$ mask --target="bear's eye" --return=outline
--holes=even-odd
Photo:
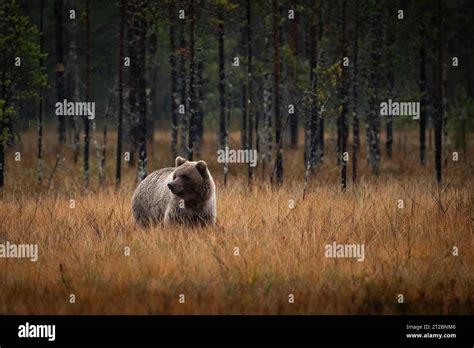
[[[184,174],[184,175],[181,176],[182,179],[186,181],[189,180],[189,176]]]

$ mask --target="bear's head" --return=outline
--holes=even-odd
[[[168,183],[168,187],[172,193],[185,201],[189,205],[198,204],[208,200],[211,194],[210,174],[209,174],[206,162],[202,161],[190,161],[178,156],[175,161],[176,168],[174,171],[172,181]]]

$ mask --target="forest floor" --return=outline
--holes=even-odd
[[[393,160],[387,160],[383,147],[379,178],[374,177],[367,165],[363,143],[359,166],[359,183],[353,186],[349,161],[349,187],[345,193],[340,193],[339,172],[334,153],[335,142],[327,138],[325,162],[311,179],[308,196],[303,200],[303,150],[284,149],[284,184],[278,188],[272,188],[260,165],[256,168],[255,183],[251,189],[247,184],[245,164],[232,164],[228,185],[223,185],[221,166],[216,161],[215,136],[207,133],[202,158],[207,161],[218,188],[218,226],[198,229],[169,226],[143,230],[134,225],[130,209],[131,196],[135,187],[136,169],[124,164],[123,184],[119,192],[114,192],[115,149],[108,149],[106,187],[99,190],[96,153],[93,144],[91,150],[91,182],[89,191],[82,190],[81,161],[74,166],[70,145],[66,150],[66,161],[56,168],[49,188],[47,182],[55,162],[57,148],[54,132],[45,137],[44,183],[39,187],[36,178],[36,138],[33,131],[7,152],[6,180],[0,205],[0,242],[39,244],[39,257],[37,263],[26,259],[0,258],[0,314],[369,314],[474,314],[474,229],[473,164],[461,156],[458,162],[448,161],[441,188],[435,185],[432,150],[428,150],[428,166],[419,165],[416,131],[408,135],[413,142],[395,139]],[[149,153],[149,171],[172,164],[168,134],[155,134],[154,153]],[[365,259],[325,257],[325,246],[334,242],[361,244],[365,247]],[[14,161],[16,151],[21,152],[21,161]],[[108,144],[116,144],[113,133]]]

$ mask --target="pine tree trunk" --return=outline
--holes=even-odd
[[[90,0],[86,0],[86,32],[85,43],[86,65],[86,78],[85,82],[86,90],[86,101],[89,102],[91,101],[91,70],[90,57],[91,53],[90,40]],[[89,155],[90,137],[89,133],[90,129],[90,124],[89,119],[86,115],[84,118],[84,168],[83,166],[84,184],[85,188],[88,188],[89,184]]]
[[[190,114],[189,124],[187,157],[189,161],[193,160],[194,149],[196,132],[196,108],[195,83],[195,31],[194,0],[190,0],[190,9],[189,13],[190,19],[190,40],[189,44],[190,50],[190,73],[189,92]]]
[[[77,61],[77,57],[75,54],[75,39],[74,37],[75,23],[69,23],[71,24],[66,26],[64,37],[65,49],[67,53],[65,59],[66,71],[64,76],[65,84],[65,94],[68,101],[74,101],[74,93],[76,81],[74,75],[74,62]],[[74,147],[75,145],[75,136],[77,127],[76,122],[77,117],[67,117],[67,142]],[[73,7],[73,0],[65,0],[64,5],[66,9]]]
[[[371,19],[370,42],[370,56],[371,68],[369,76],[369,86],[370,90],[369,103],[369,130],[368,134],[369,148],[369,156],[372,171],[374,175],[379,175],[380,152],[380,124],[381,122],[379,110],[379,85],[381,65],[381,51],[382,36],[381,25],[382,21],[381,10],[381,4],[379,0],[376,0],[374,12]]]
[[[230,120],[231,100],[231,93],[230,88],[227,94],[227,118],[225,135],[224,142],[224,149],[228,147],[229,140],[228,131],[228,130],[230,126]],[[224,161],[224,185],[228,184],[227,183],[228,173],[228,161]]]
[[[64,71],[65,69],[64,58],[63,27],[64,5],[63,0],[56,0],[55,6],[56,22],[56,61],[56,87],[57,101],[62,103],[65,98]],[[66,140],[66,124],[64,115],[57,115],[58,121],[58,140],[59,144],[64,144]]]
[[[241,110],[242,114],[241,127],[241,144],[242,148],[246,150],[247,148],[248,141],[247,136],[247,86],[244,82],[241,87]]]
[[[40,89],[39,94],[38,119],[37,129],[38,131],[38,138],[37,167],[37,175],[38,183],[41,185],[43,177],[42,167],[43,163],[43,104],[42,89]],[[41,0],[40,5],[40,30],[39,34],[40,38],[40,54],[43,55],[43,35],[44,13],[44,0]],[[39,60],[39,66],[41,70],[43,66],[43,60],[42,55]]]
[[[421,165],[426,165],[426,130],[427,108],[427,88],[426,65],[426,46],[425,41],[426,39],[425,26],[422,22],[420,30],[420,45],[419,82],[419,89],[421,97],[420,102],[420,121],[419,132],[420,154],[420,161]]]
[[[310,136],[309,145],[309,156],[307,159],[312,169],[318,162],[318,155],[319,139],[318,128],[319,124],[317,90],[317,76],[316,72],[317,64],[317,48],[316,25],[316,16],[315,1],[311,1],[310,18],[310,73],[311,95],[311,107],[309,123],[309,132]]]
[[[247,82],[244,76],[241,80],[241,141],[241,147],[245,150],[247,150],[248,141],[247,134],[248,123],[247,119],[248,115],[247,102]],[[240,29],[241,38],[240,45],[240,55],[242,58],[246,58],[247,40],[246,30],[243,24]],[[245,18],[245,13],[241,21],[244,22]]]
[[[272,14],[274,53],[273,71],[274,79],[274,105],[275,127],[275,146],[277,150],[275,161],[275,166],[274,170],[275,178],[274,182],[277,184],[282,184],[283,180],[283,169],[282,148],[281,144],[282,138],[282,127],[280,109],[280,17],[278,4],[278,0],[272,0]]]
[[[393,147],[393,120],[394,120],[392,115],[387,115],[386,124],[386,145],[385,143],[387,157],[388,159],[392,159]],[[393,95],[394,88],[395,82],[394,77],[395,79],[395,75],[394,75],[392,63],[390,63],[390,67],[388,69],[388,75],[387,77],[389,86],[390,94],[391,95]]]
[[[118,66],[118,100],[119,98],[118,114],[117,144],[116,165],[115,186],[117,190],[120,186],[121,176],[122,143],[123,123],[123,76],[124,54],[124,46],[123,42],[124,38],[126,9],[126,0],[120,0],[120,31],[119,35]]]
[[[289,45],[294,59],[299,59],[298,50],[299,42],[298,33],[299,22],[298,24],[299,15],[293,19],[289,21]],[[294,113],[290,117],[290,140],[292,149],[296,149],[298,145],[298,112],[295,105]],[[291,80],[295,93],[297,88],[297,74],[295,66],[291,63],[288,67],[288,74]],[[298,4],[298,0],[292,0],[291,4],[291,8],[296,12]]]
[[[175,38],[175,0],[171,0],[169,5],[170,37],[170,54],[169,58],[171,70],[171,101],[170,99],[171,117],[172,124],[171,131],[171,148],[173,160],[178,156],[177,148],[178,136],[178,117],[177,110],[178,106],[177,101],[178,96],[177,85],[176,53]]]
[[[9,139],[9,120],[4,117],[0,117],[0,134],[5,135],[6,133],[6,137],[2,136],[0,139],[0,198],[2,198],[4,184],[5,162],[5,155],[6,149]],[[4,101],[2,107],[1,114],[2,116],[6,114],[7,107],[6,94],[6,71],[7,67],[5,63],[2,69],[2,77],[1,86],[3,86],[2,91],[1,99]]]
[[[247,146],[246,148],[250,151],[253,147],[253,82],[252,50],[252,46],[251,13],[251,4],[250,0],[247,0],[246,4],[247,30],[247,85],[247,91],[248,95],[247,102],[248,115],[247,136]],[[254,175],[253,172],[253,168],[250,162],[248,164],[248,182],[250,186],[253,182]]]
[[[153,159],[154,153],[154,145],[155,123],[161,113],[161,105],[159,105],[159,84],[153,83],[158,80],[160,74],[157,61],[158,59],[157,49],[158,51],[158,39],[156,33],[152,33],[146,40],[146,51],[145,56],[148,63],[149,61],[148,67],[146,67],[145,82],[148,87],[148,93],[146,93],[147,117],[146,135],[147,141],[147,147],[149,150],[147,153],[147,159]],[[145,2],[146,7],[147,2]]]
[[[262,171],[265,176],[266,172],[266,164],[272,162],[272,103],[273,103],[271,83],[271,72],[267,70],[264,77],[263,96],[263,108],[264,116],[263,135],[262,139],[264,143],[265,149],[263,154],[262,163]],[[270,41],[268,37],[266,39],[266,47],[265,62],[264,66],[269,69],[270,65],[270,61],[269,57],[270,53]]]
[[[347,0],[342,0],[341,23],[341,55],[340,60],[341,68],[340,99],[342,100],[340,116],[341,138],[341,144],[340,148],[341,152],[341,187],[342,191],[345,191],[347,186],[347,161],[345,158],[347,151],[347,119],[346,121],[348,107],[347,88],[347,73],[346,68],[343,64],[343,58],[347,56],[346,41],[346,16]]]
[[[79,69],[77,27],[77,23],[73,20],[69,27],[69,31],[68,31],[70,39],[69,46],[69,53],[67,65],[68,77],[68,91],[67,96],[75,102],[80,101],[80,92],[79,88],[81,80],[79,74]],[[80,116],[76,115],[70,118],[70,129],[72,130],[73,156],[74,165],[78,164],[80,153],[80,137],[81,127]],[[67,4],[68,7],[74,3],[70,1]]]
[[[201,157],[201,151],[203,140],[203,131],[204,133],[203,124],[203,115],[204,117],[203,108],[203,74],[202,76],[203,70],[203,61],[201,55],[198,55],[197,69],[196,76],[196,89],[195,87],[196,95],[196,129],[195,148],[195,152],[198,157]]]
[[[322,163],[324,159],[325,149],[325,143],[324,138],[325,134],[325,130],[323,113],[319,111],[318,136],[319,134],[318,155],[318,159],[319,163]],[[318,28],[317,33],[318,37],[318,41],[320,44],[323,36],[324,28],[323,21],[324,1],[320,0],[319,2],[318,21]]]
[[[109,109],[111,103],[110,102],[105,113],[104,123],[103,134],[103,140],[102,149],[100,157],[99,169],[99,184],[100,188],[103,188],[105,184],[105,179],[106,157],[107,140],[108,122],[108,118],[110,110],[110,107]]]
[[[136,163],[136,153],[140,140],[140,102],[139,98],[140,80],[140,66],[139,61],[140,49],[139,45],[140,39],[140,29],[139,6],[138,1],[128,2],[128,9],[127,13],[128,19],[128,31],[127,35],[128,51],[128,57],[130,58],[129,79],[129,95],[128,93],[129,111],[127,116],[128,130],[127,139],[128,145],[129,159],[128,163],[130,167],[135,167]]]
[[[139,183],[146,178],[147,174],[147,108],[146,85],[146,71],[145,67],[146,61],[146,21],[145,17],[146,13],[146,0],[142,0],[137,9],[140,15],[139,26],[138,59],[137,58],[139,72],[138,77],[138,107],[139,117],[138,132],[139,136],[138,143],[138,168],[137,177]]]
[[[225,82],[226,75],[225,72],[225,64],[224,29],[224,20],[222,7],[218,9],[218,32],[219,66],[219,84],[218,88],[219,92],[220,112],[219,117],[219,150],[225,150],[226,144],[227,129],[226,128],[226,104],[225,97],[226,99]],[[227,166],[224,162],[223,167],[224,182],[226,183],[227,173]]]
[[[441,4],[441,0],[438,0],[437,13],[437,28],[436,51],[436,107],[435,130],[435,160],[436,178],[438,183],[441,184],[442,180],[442,137],[443,115],[443,42],[443,25]]]
[[[5,141],[0,141],[0,191],[4,186],[4,177],[5,161],[5,157],[6,145]],[[1,125],[1,129],[0,130],[3,132],[5,128],[4,122],[0,120]],[[1,190],[0,193],[0,198],[2,197],[1,194]]]
[[[443,140],[444,162],[444,167],[447,168],[450,145],[448,134],[448,114],[446,111],[446,99],[444,93],[445,95],[446,85],[446,74],[443,73],[442,77],[442,85],[443,83],[442,92],[442,106],[443,120],[442,124],[443,130]],[[443,63],[444,65],[444,61],[443,59]]]
[[[353,152],[352,159],[352,179],[355,184],[357,181],[358,154],[360,146],[359,131],[358,98],[358,45],[359,23],[360,18],[359,9],[359,0],[356,0],[355,26],[354,33],[354,53],[353,60],[354,64],[353,77],[353,139],[352,148]]]
[[[188,109],[187,92],[186,69],[186,59],[184,54],[181,54],[180,59],[179,65],[180,75],[179,79],[180,81],[180,91],[181,93],[180,98],[180,102],[184,109],[183,113],[180,110],[181,136],[181,150],[182,156],[187,156],[187,145],[188,123]],[[180,47],[182,51],[186,48],[185,27],[186,26],[182,25],[180,41]]]

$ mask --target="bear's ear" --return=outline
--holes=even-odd
[[[176,156],[175,162],[175,166],[178,167],[187,161],[187,160],[179,156],[177,158]]]
[[[198,171],[204,178],[207,177],[207,163],[204,161],[201,160],[196,163],[196,168]]]

